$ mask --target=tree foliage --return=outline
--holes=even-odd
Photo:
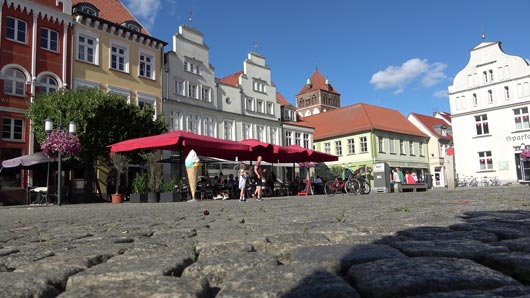
[[[55,128],[59,128],[60,117],[62,113],[62,128],[67,129],[70,121],[74,121],[77,126],[77,135],[81,144],[81,150],[75,158],[83,162],[92,163],[100,157],[108,161],[109,155],[108,145],[127,139],[159,134],[167,131],[162,117],[154,120],[154,111],[148,108],[144,109],[128,103],[122,96],[111,93],[106,93],[94,88],[78,89],[38,95],[29,108],[28,115],[33,124],[32,128],[38,142],[42,143],[46,136],[44,129],[44,122],[47,117],[53,120]]]

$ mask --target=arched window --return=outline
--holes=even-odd
[[[26,79],[22,71],[12,68],[7,70],[5,74],[4,85],[4,93],[7,94],[19,96],[25,96],[25,85]]]
[[[50,76],[42,76],[38,81],[38,93],[51,93],[56,92],[58,88],[58,84],[56,80],[52,77]]]

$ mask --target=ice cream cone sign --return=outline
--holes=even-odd
[[[201,167],[201,163],[199,158],[194,150],[191,150],[188,154],[185,160],[185,165],[187,172],[189,183],[190,190],[192,197],[192,201],[196,201],[195,196],[196,193],[198,176],[200,172]]]

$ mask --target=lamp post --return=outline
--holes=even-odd
[[[60,207],[61,204],[62,194],[62,159],[61,152],[59,149],[58,154],[58,169],[57,192],[57,203]],[[54,130],[53,125],[53,121],[48,117],[45,121],[45,132],[49,137],[50,133]],[[76,125],[74,121],[70,121],[68,129],[69,134],[75,134],[76,132]],[[62,113],[60,113],[58,130],[62,130]]]

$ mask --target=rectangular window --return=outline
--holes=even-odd
[[[41,28],[41,48],[51,51],[56,52],[58,52],[58,32],[47,28]]]
[[[266,142],[265,135],[265,130],[264,126],[259,125],[256,127],[257,137],[257,138],[259,141]]]
[[[288,146],[292,145],[292,132],[290,131],[286,131],[285,134],[285,145]]]
[[[509,87],[507,86],[504,87],[505,100],[509,100],[510,98],[510,94]]]
[[[154,79],[154,71],[153,73],[154,67],[154,58],[153,56],[141,53],[140,56],[139,75],[150,79]]]
[[[488,101],[491,105],[494,101],[493,96],[493,94],[492,90],[488,90]]]
[[[493,74],[493,70],[491,68],[488,72],[489,74],[489,78],[492,83],[494,80]]]
[[[191,84],[191,82],[188,86],[188,97],[197,99],[198,97],[197,91],[198,87],[196,84]]]
[[[297,132],[295,132],[295,144],[299,146],[301,146],[301,133]]]
[[[324,152],[328,154],[331,154],[331,144],[329,142],[325,142],[327,143],[324,143]]]
[[[473,106],[476,107],[478,106],[478,101],[477,96],[474,92],[474,94],[472,94]]]
[[[342,156],[342,146],[341,141],[335,141],[335,151],[337,156]]]
[[[128,71],[128,49],[125,47],[112,44],[111,47],[110,52],[111,50],[110,56],[111,54],[110,61],[110,68],[112,69],[121,71],[126,72]]]
[[[96,39],[85,35],[79,35],[78,38],[78,53],[77,58],[82,61],[94,64],[97,64],[96,61],[97,44]]]
[[[188,131],[189,131],[196,134],[200,134],[200,116],[196,114],[190,114],[188,120]]]
[[[185,71],[199,75],[201,74],[201,70],[199,65],[198,63],[184,62],[184,69]]]
[[[249,97],[247,97],[246,100],[246,110],[250,111],[254,111],[254,99]]]
[[[204,120],[204,135],[212,137],[216,137],[216,119],[213,117],[206,116]]]
[[[485,114],[476,116],[475,115],[476,129],[477,136],[484,135],[488,135],[489,133],[489,129],[487,117],[487,114]]]
[[[175,94],[183,96],[185,96],[185,92],[184,81],[179,80],[175,80]]]
[[[274,127],[271,127],[270,129],[270,133],[269,140],[271,144],[277,144],[277,139],[278,129]]]
[[[403,140],[399,140],[399,147],[400,153],[401,155],[405,155],[406,154],[405,149],[404,141]]]
[[[382,137],[378,137],[378,151],[379,153],[383,153],[385,152],[384,143],[384,138]]]
[[[355,142],[353,138],[352,139],[348,139],[348,154],[355,154]]]
[[[264,113],[264,101],[259,99],[257,101],[257,107],[256,111],[260,113]]]
[[[260,80],[254,79],[253,84],[253,90],[257,92],[265,93],[266,91],[266,84],[265,82]]]
[[[414,142],[410,141],[409,142],[409,154],[412,156],[416,155],[415,154],[414,146]]]
[[[485,151],[481,152],[478,152],[479,160],[480,170],[489,170],[493,169],[493,164],[491,151]]]
[[[389,138],[389,149],[391,154],[396,154],[395,141],[395,140],[391,138],[390,140]]]
[[[420,156],[423,157],[425,156],[425,153],[424,144],[420,142],[419,144],[419,148]]]
[[[304,134],[303,137],[304,143],[303,147],[306,148],[310,149],[309,134]]]
[[[211,101],[211,89],[208,87],[202,86],[201,89],[201,100],[209,102]]]
[[[23,141],[23,136],[24,120],[20,119],[4,117],[2,120],[2,140],[11,141]]]
[[[525,107],[523,108],[513,109],[514,113],[515,125],[516,129],[526,129],[530,128],[529,117],[528,109],[529,108]]]
[[[274,115],[274,105],[272,103],[268,102],[267,103],[267,114],[270,115]]]
[[[488,83],[488,75],[486,71],[483,71],[483,82],[484,84]]]
[[[225,120],[224,123],[224,138],[227,140],[234,140],[234,135],[233,131],[234,125],[233,121],[229,121]]]
[[[181,124],[182,119],[182,115],[180,112],[174,111],[169,111],[168,119],[170,131],[181,130],[182,130],[182,122]]]
[[[243,128],[242,135],[243,139],[251,139],[252,137],[252,128],[251,124],[247,123],[245,123],[243,124]]]
[[[19,96],[25,96],[25,89],[26,81],[25,76],[22,71],[14,68],[10,68],[5,71],[4,82],[4,93],[7,94]]]
[[[363,153],[369,152],[368,151],[368,146],[367,137],[360,137],[360,152]]]
[[[22,43],[26,43],[27,27],[27,23],[21,20],[10,17],[6,17],[6,39]]]

